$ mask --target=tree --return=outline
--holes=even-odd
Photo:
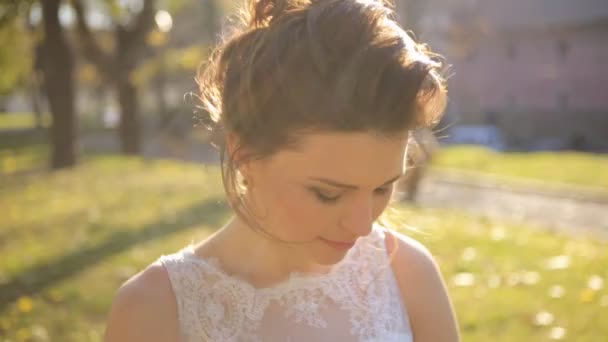
[[[107,81],[111,83],[117,94],[121,112],[119,130],[122,152],[126,154],[139,154],[141,149],[141,132],[138,101],[138,90],[133,75],[142,58],[146,45],[146,37],[153,27],[156,1],[152,0],[143,1],[143,6],[138,14],[133,14],[132,18],[125,23],[114,22],[113,29],[114,37],[113,50],[109,51],[102,49],[87,22],[85,9],[82,0],[71,0],[76,13],[78,39],[85,58],[95,65]]]
[[[44,36],[41,47],[44,55],[42,66],[45,87],[52,115],[51,136],[52,151],[51,156],[51,167],[55,169],[73,166],[77,161],[76,141],[77,133],[77,128],[74,104],[74,59],[71,49],[59,20],[59,8],[61,0],[41,0],[43,18]]]

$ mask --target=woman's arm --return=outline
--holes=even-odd
[[[438,267],[429,251],[417,241],[397,232],[391,231],[386,238],[387,249],[393,257],[391,264],[397,280],[403,301],[409,317],[415,342],[456,342],[460,340],[454,311]]]
[[[151,265],[143,271],[133,277],[123,284],[118,291],[113,302],[107,323],[105,339],[106,342],[160,342],[179,341],[179,333],[176,302],[167,272],[163,266],[157,263]]]

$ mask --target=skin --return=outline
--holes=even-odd
[[[343,258],[351,245],[359,238],[369,234],[373,223],[385,209],[391,197],[394,183],[403,173],[405,151],[407,144],[406,134],[391,138],[383,137],[369,133],[312,133],[303,138],[296,149],[281,150],[269,158],[245,163],[240,170],[249,183],[247,199],[261,226],[270,234],[284,242],[277,241],[257,232],[236,216],[211,237],[197,245],[195,252],[200,258],[217,257],[227,273],[237,275],[257,287],[271,286],[285,279],[293,272],[322,273]],[[457,326],[452,307],[437,265],[428,250],[414,240],[397,233],[390,233],[386,242],[389,253],[394,253],[392,265],[401,293],[401,299],[407,309],[416,342],[425,341],[459,341]],[[178,341],[177,307],[166,270],[160,264],[153,264],[129,280],[119,289],[108,320],[106,341]],[[235,146],[236,140],[229,137],[228,144],[229,151]]]

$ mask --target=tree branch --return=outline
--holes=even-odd
[[[113,71],[111,70],[112,64],[111,62],[112,58],[111,54],[104,51],[98,43],[93,34],[87,22],[85,12],[82,2],[79,0],[71,0],[71,3],[76,13],[77,33],[80,49],[87,60],[94,64],[103,74],[108,75]]]
[[[129,28],[123,28],[125,36],[124,38],[128,41],[139,42],[145,42],[145,37],[153,28],[155,24],[154,20],[156,4],[156,0],[148,0],[144,1],[144,5],[141,11],[134,20],[134,24]]]
[[[125,75],[134,70],[142,56],[142,54],[145,50],[146,46],[146,36],[153,28],[155,24],[154,21],[156,0],[148,0],[144,2],[144,6],[137,16],[131,20],[131,25],[116,25],[116,33],[117,59],[115,64],[120,73],[125,73]]]

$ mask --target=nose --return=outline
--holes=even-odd
[[[348,207],[341,220],[341,225],[353,235],[357,237],[368,235],[371,231],[374,218],[373,215],[373,197],[364,197],[359,199],[358,199]]]

